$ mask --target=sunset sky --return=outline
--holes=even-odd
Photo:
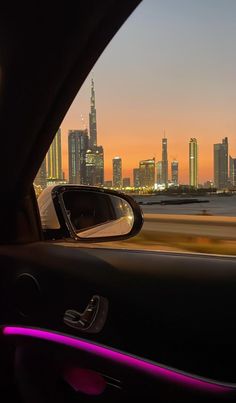
[[[90,84],[92,75],[95,83],[98,137],[98,144],[103,145],[105,153],[105,180],[112,180],[112,158],[117,155],[122,157],[123,165],[123,177],[132,176],[132,169],[138,166],[139,160],[155,157],[157,161],[161,159],[161,142],[164,128],[168,139],[168,156],[169,164],[175,157],[179,162],[180,183],[188,183],[188,144],[190,137],[197,137],[199,146],[199,184],[213,177],[213,143],[221,142],[223,137],[228,136],[230,154],[236,158],[236,0],[144,0],[122,27],[100,58],[73,103],[62,125],[63,157],[63,167],[67,177],[67,138],[69,129],[83,129],[82,114],[88,127],[88,119],[90,96]]]

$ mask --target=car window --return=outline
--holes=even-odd
[[[55,137],[34,182],[37,196],[46,186],[67,183],[97,186],[122,191],[132,196],[142,208],[144,215],[144,226],[139,235],[126,241],[109,243],[106,247],[110,247],[222,254],[236,254],[236,122],[235,118],[236,90],[235,74],[236,68],[236,2],[232,0],[144,0],[120,30],[100,58],[75,99]]]

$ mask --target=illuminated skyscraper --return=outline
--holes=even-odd
[[[164,183],[167,188],[168,185],[168,158],[167,143],[167,139],[165,136],[162,140],[162,177],[161,181],[163,185]]]
[[[141,162],[139,164],[140,178],[140,187],[154,187],[155,181],[155,158],[152,159],[139,161]]]
[[[189,144],[189,185],[192,187],[197,188],[198,186],[198,146],[196,138],[191,138]]]
[[[95,149],[95,163],[96,167],[95,174],[95,185],[98,186],[102,186],[104,183],[104,151],[102,146],[97,146]]]
[[[178,161],[174,160],[173,162],[172,160],[171,167],[171,180],[174,185],[178,185]]]
[[[86,158],[85,162],[86,166],[86,185],[95,186],[96,176],[96,155],[95,151],[89,150],[87,150],[85,159]]]
[[[113,187],[116,188],[121,188],[122,186],[122,159],[119,157],[114,157],[112,161],[113,161]]]
[[[104,157],[103,148],[102,146],[98,146],[91,150],[87,150],[85,160],[87,161],[85,162],[86,168],[86,179],[85,183],[88,185],[93,186],[102,186],[104,183]]]
[[[140,186],[140,175],[139,168],[134,168],[133,171],[133,184],[135,188],[139,188]]]
[[[94,82],[92,78],[91,83],[91,92],[90,105],[89,124],[90,144],[90,149],[93,150],[97,145],[97,125],[96,116],[95,99],[95,95]]]
[[[87,184],[95,186],[102,186],[104,182],[104,151],[102,146],[97,146],[97,123],[96,116],[95,99],[95,95],[94,82],[92,78],[91,83],[91,92],[90,103],[89,126],[89,132],[90,136],[89,141],[89,148],[87,156],[86,167],[86,178]]]
[[[214,144],[214,184],[217,189],[226,189],[228,186],[228,139],[226,136],[222,141],[222,143]]]
[[[62,167],[62,163],[61,142],[61,129],[59,129],[55,136],[47,154],[47,175],[48,179],[54,179],[58,180],[63,179]]]
[[[230,155],[229,160],[230,176],[230,182],[231,186],[236,187],[236,158],[232,158]]]
[[[69,130],[68,139],[68,156],[69,178],[69,183],[74,184],[86,184],[86,154],[88,147],[88,142],[89,142],[87,129],[83,130]]]

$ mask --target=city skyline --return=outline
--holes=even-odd
[[[103,146],[97,146],[97,124],[95,102],[95,94],[94,81],[92,78],[91,83],[91,90],[89,120],[89,133],[87,128],[68,131],[68,177],[66,178],[62,169],[61,127],[59,128],[36,177],[35,184],[44,188],[46,184],[65,183],[66,179],[70,184],[78,184],[96,186],[101,186],[110,183],[109,187],[120,188],[130,187],[139,184],[139,187],[151,187],[162,190],[170,186],[175,186],[185,184],[195,188],[199,188],[199,163],[198,142],[196,138],[190,138],[189,143],[189,179],[187,183],[184,183],[179,180],[179,162],[174,158],[171,162],[169,168],[168,159],[168,139],[164,131],[164,136],[161,141],[162,157],[161,161],[156,161],[155,157],[139,161],[139,168],[132,168],[133,176],[124,176],[123,169],[123,162],[121,157],[114,157],[112,160],[112,181],[104,177],[104,151]],[[224,137],[221,143],[213,143],[213,159],[214,185],[217,189],[222,190],[229,188],[231,185],[235,186],[236,182],[236,159],[229,155],[229,148],[228,137]],[[209,180],[204,183],[213,181]]]
[[[162,160],[156,162],[155,157],[139,161],[139,168],[133,168],[133,177],[124,177],[122,167],[122,157],[115,157],[112,159],[113,169],[113,180],[104,180],[104,151],[102,146],[94,145],[92,151],[89,147],[91,144],[91,137],[88,133],[88,129],[83,130],[69,130],[68,135],[68,142],[69,172],[68,183],[96,186],[104,186],[117,188],[136,187],[147,187],[162,190],[170,186],[187,185],[195,188],[199,188],[198,175],[198,144],[196,138],[190,138],[189,143],[189,180],[187,184],[179,182],[179,163],[176,159],[172,160],[168,171],[168,141],[166,137],[162,138]],[[214,185],[218,190],[224,190],[228,189],[232,186],[236,186],[236,159],[229,154],[229,147],[228,138],[224,137],[222,143],[213,143],[214,181],[207,181],[199,186],[204,186],[208,183],[210,188]],[[43,189],[46,185],[66,183],[64,173],[61,169],[62,162],[61,147],[61,130],[59,129],[41,166],[35,179],[35,185],[40,185]],[[92,93],[94,90],[94,83],[92,80]],[[163,176],[163,165],[165,168],[165,172]]]
[[[112,180],[112,158],[116,155],[122,156],[124,177],[132,177],[132,169],[138,166],[139,161],[155,157],[156,161],[162,160],[161,139],[165,128],[169,143],[168,158],[170,163],[174,159],[179,160],[179,179],[181,183],[188,183],[188,147],[189,137],[197,138],[199,149],[199,182],[203,183],[214,178],[212,145],[225,137],[229,138],[231,155],[236,157],[236,119],[235,115],[236,93],[234,86],[236,66],[235,45],[236,27],[234,17],[236,10],[236,1],[229,1],[226,8],[224,1],[213,0],[178,0],[159,1],[145,0],[134,12],[108,46],[94,67],[92,75],[96,85],[97,129],[100,141],[105,151],[105,180]],[[83,114],[85,124],[89,129],[88,114],[90,103],[90,75],[81,89],[61,126],[63,135],[63,144],[67,144],[67,134],[69,129],[84,128],[79,115]],[[63,169],[67,172],[66,147]]]
[[[129,176],[125,176],[125,170],[123,166],[123,159],[120,157],[113,157],[111,162],[112,164],[112,171],[110,177],[104,176],[104,151],[102,146],[97,146],[97,123],[95,101],[95,91],[94,80],[92,77],[91,82],[90,111],[89,115],[89,134],[87,128],[84,129],[68,130],[68,157],[69,161],[68,165],[69,169],[68,177],[69,183],[79,183],[79,175],[76,180],[71,179],[70,144],[69,140],[71,133],[86,133],[86,139],[84,148],[80,145],[77,150],[77,157],[74,155],[74,161],[79,158],[84,161],[86,174],[85,172],[86,179],[80,179],[80,184],[97,185],[101,185],[105,182],[113,182],[115,188],[122,188],[123,177],[130,181],[131,187],[135,183],[134,172],[134,166]],[[146,181],[149,183],[153,182],[153,186],[156,184],[165,185],[166,189],[169,183],[178,184],[187,184],[193,187],[197,188],[199,184],[199,165],[198,140],[190,137],[188,155],[189,162],[188,169],[188,179],[185,183],[178,179],[181,177],[181,168],[179,171],[179,163],[174,157],[170,162],[169,167],[168,154],[168,138],[164,129],[164,136],[161,140],[161,160],[157,162],[155,157],[144,160],[138,161],[139,169],[139,183],[142,185]],[[224,180],[224,186],[220,185],[216,175],[216,155],[215,148],[221,144],[213,144],[214,149],[213,158],[213,172],[212,177],[208,178],[204,183],[208,181],[214,181],[219,189],[226,188],[229,178],[230,170],[228,156],[228,139],[226,136],[227,142],[227,173],[222,174],[227,176],[227,180]],[[143,164],[143,172],[145,171],[144,166],[149,164],[149,161],[154,161],[154,179],[142,179],[141,168]],[[100,163],[97,157],[101,155],[100,172],[99,179],[95,179],[95,166]],[[117,173],[114,173],[114,168],[116,171],[116,164],[113,163],[119,158],[119,179],[116,179]],[[84,156],[80,153],[80,157],[78,157],[81,146],[83,150]],[[149,175],[148,169],[144,175]],[[53,142],[48,154],[50,154]],[[62,133],[59,129],[58,133]]]

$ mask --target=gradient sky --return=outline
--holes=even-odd
[[[179,162],[180,183],[188,183],[188,144],[190,137],[197,137],[199,146],[199,184],[213,177],[213,143],[221,142],[223,137],[228,136],[230,155],[236,156],[236,0],[144,0],[126,22],[106,49],[94,67],[93,72],[95,83],[98,135],[98,144],[104,145],[105,155],[105,180],[112,180],[112,158],[118,155],[122,157],[123,165],[123,177],[128,176],[132,177],[132,169],[138,166],[139,160],[155,157],[157,161],[161,159],[161,142],[164,128],[168,139],[168,154],[169,164],[175,157]],[[63,143],[63,167],[67,176],[68,163],[67,150],[68,129],[81,129],[88,121],[91,74],[79,92],[61,126]],[[84,124],[81,118],[81,113],[84,118]]]

